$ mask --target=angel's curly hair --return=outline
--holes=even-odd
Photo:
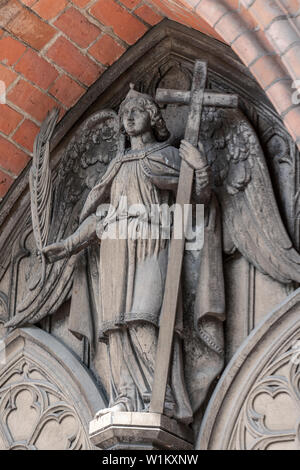
[[[153,133],[157,141],[161,142],[165,141],[170,137],[170,133],[163,118],[160,110],[158,106],[152,98],[147,95],[143,95],[145,96],[133,97],[129,99],[125,99],[121,104],[119,110],[119,115],[121,132],[126,133],[123,124],[123,119],[124,109],[127,103],[131,101],[136,101],[140,105],[147,111],[149,112],[151,120]]]

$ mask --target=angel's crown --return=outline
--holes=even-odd
[[[132,83],[130,83],[130,89],[124,100],[124,102],[137,98],[144,98],[154,101],[152,96],[151,96],[147,94],[141,93],[133,89],[135,85]]]

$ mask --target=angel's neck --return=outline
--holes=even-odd
[[[138,136],[132,136],[130,137],[131,145],[131,149],[134,150],[140,150],[144,149],[147,145],[155,143],[156,141],[151,130],[146,132]]]

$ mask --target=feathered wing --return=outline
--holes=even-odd
[[[224,230],[228,232],[233,243],[243,256],[262,272],[282,283],[288,283],[292,281],[300,282],[300,255],[294,248],[283,224],[274,195],[270,178],[263,152],[255,132],[245,117],[240,111],[234,112],[211,110],[204,123],[201,137],[205,147],[212,170],[215,187],[222,207]]]
[[[102,110],[92,115],[80,126],[71,140],[63,157],[55,183],[53,198],[51,221],[47,244],[53,243],[66,238],[76,230],[79,224],[79,217],[88,193],[105,172],[109,163],[117,154],[119,146],[124,144],[119,132],[119,120],[117,114],[111,110]],[[69,258],[60,260],[50,265],[46,265],[44,282],[36,284],[28,293],[18,306],[16,312],[12,312],[13,316],[6,326],[15,328],[27,324],[35,324],[45,317],[54,313],[69,295],[73,280],[73,275],[76,263],[76,255]],[[40,201],[39,214],[41,218],[41,235],[38,248],[42,247],[45,242],[43,227],[47,222],[49,214],[43,213],[43,206],[45,199],[44,192],[37,183],[34,197]],[[46,165],[43,184],[48,185],[52,183],[49,177],[50,167]],[[36,214],[32,216],[35,225]]]

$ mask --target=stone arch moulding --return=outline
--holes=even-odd
[[[89,373],[70,351],[52,336],[36,327],[30,327],[17,330],[5,338],[5,349],[1,348],[0,387],[0,449],[17,449],[44,450],[59,449],[63,450],[92,449],[88,436],[88,425],[97,410],[104,406],[104,399]]]
[[[238,350],[225,370],[210,401],[203,420],[196,449],[241,450],[264,450],[268,449],[277,450],[300,450],[300,409],[299,405],[300,393],[300,288],[291,295],[276,309],[267,316],[248,337]]]
[[[66,141],[70,139],[78,126],[93,112],[101,108],[117,106],[128,87],[130,82],[137,82],[144,75],[159,63],[164,61],[167,56],[184,57],[190,62],[198,58],[208,59],[210,68],[214,70],[216,78],[224,75],[224,70],[227,69],[224,90],[230,91],[235,84],[234,92],[238,93],[246,100],[251,102],[260,109],[264,108],[267,114],[276,120],[275,131],[279,127],[283,127],[283,133],[289,138],[280,118],[272,106],[266,95],[258,85],[250,72],[240,61],[235,53],[226,45],[201,33],[169,20],[165,19],[145,35],[139,42],[134,45],[95,82],[79,101],[64,117],[56,127],[51,143],[51,156],[54,173],[62,156]],[[17,228],[10,216],[14,211],[18,211],[18,216],[22,218],[29,213],[29,196],[28,187],[29,163],[0,203],[0,253],[11,253],[10,247],[20,234],[21,223]],[[0,271],[0,280],[7,267],[8,256],[1,260]],[[143,58],[147,58],[147,71],[144,67]]]

